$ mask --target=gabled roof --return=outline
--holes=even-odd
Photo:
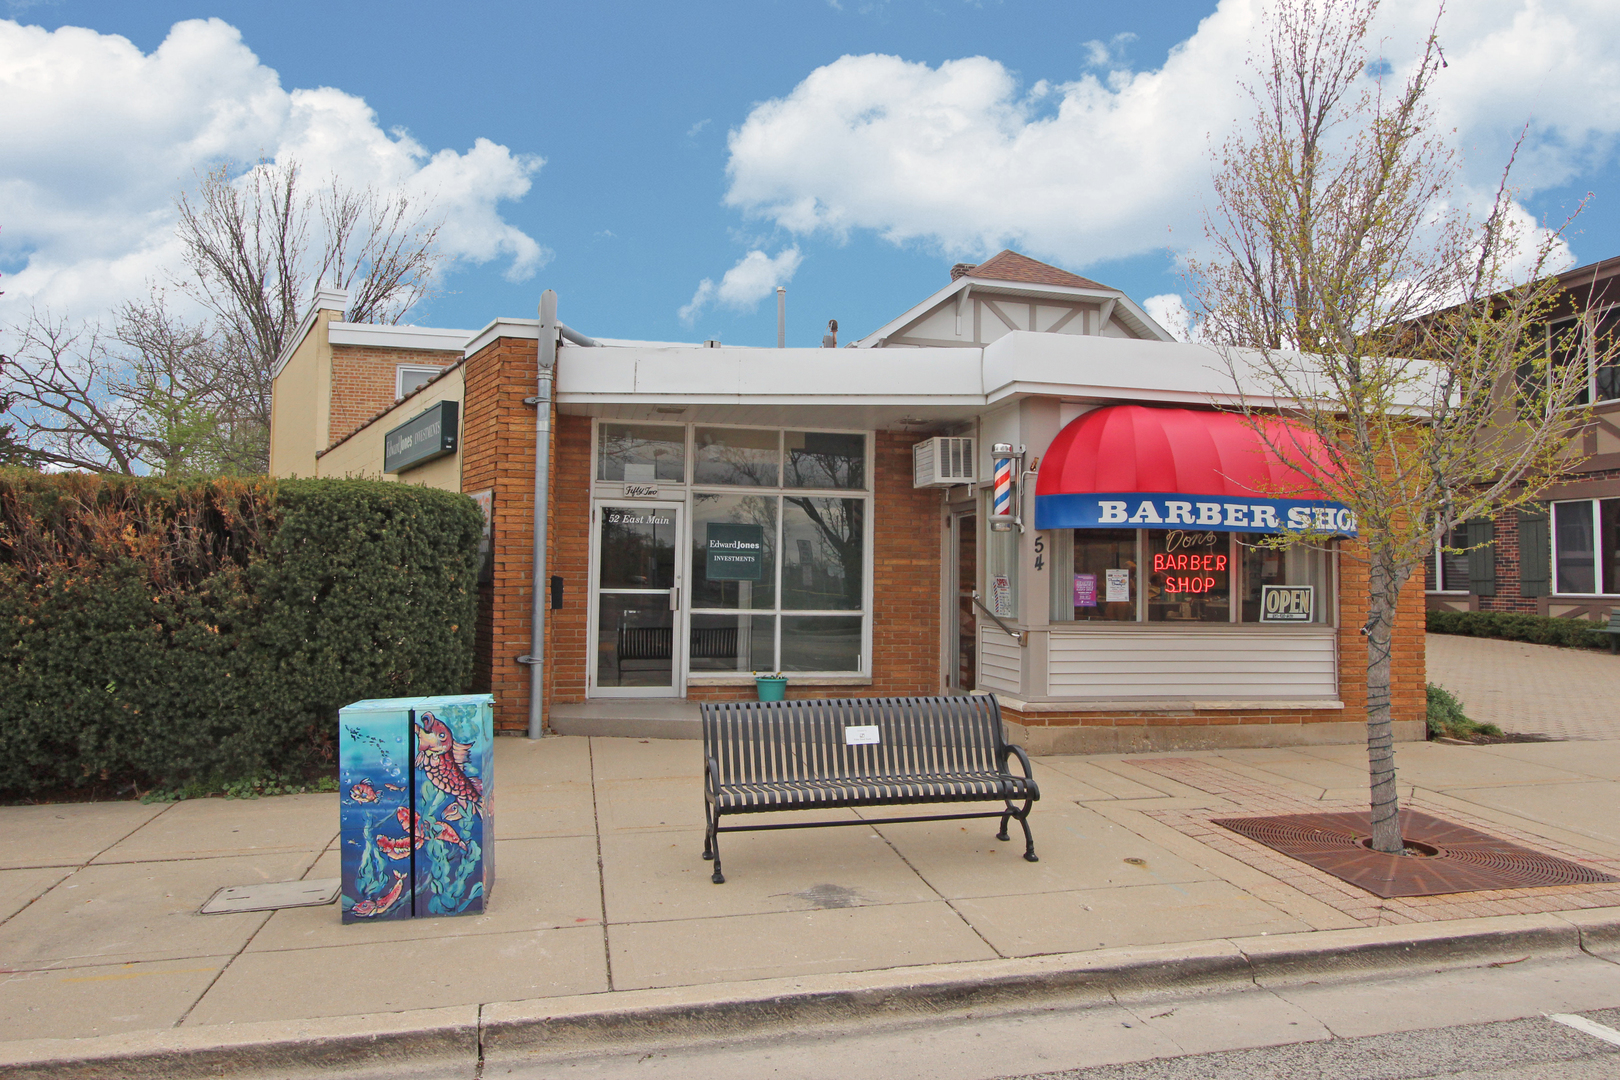
[[[998,254],[975,266],[964,268],[963,276],[980,279],[1035,284],[1064,286],[1086,289],[1109,289],[1108,286],[1036,260],[1009,249],[1005,249]]]

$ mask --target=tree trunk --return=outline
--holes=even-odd
[[[1373,551],[1369,567],[1368,614],[1366,629],[1368,653],[1367,676],[1367,739],[1370,775],[1370,806],[1373,850],[1400,855],[1404,850],[1399,821],[1398,791],[1394,757],[1392,722],[1392,681],[1391,648],[1399,586],[1399,576],[1388,551]]]

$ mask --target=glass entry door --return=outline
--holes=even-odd
[[[676,696],[684,685],[685,648],[682,612],[682,578],[679,559],[682,507],[678,504],[628,502],[597,504],[594,525],[596,534],[595,625],[596,652],[592,675],[593,691],[600,696]]]
[[[978,579],[977,556],[977,520],[974,512],[953,514],[954,575],[956,604],[956,630],[951,685],[955,690],[970,691],[976,688],[977,658],[977,614],[973,598]]]

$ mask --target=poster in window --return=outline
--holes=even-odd
[[[1129,602],[1130,598],[1130,570],[1125,568],[1105,570],[1105,599],[1107,603]]]
[[[992,578],[991,590],[992,607],[996,615],[1003,617],[1013,617],[1013,610],[1011,589],[1009,577],[1002,575],[997,575]]]
[[[1074,576],[1074,607],[1097,607],[1097,575],[1077,573]]]

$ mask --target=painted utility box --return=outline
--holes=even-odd
[[[492,694],[361,700],[340,710],[340,832],[343,923],[482,912],[494,882],[493,771],[493,698]]]

